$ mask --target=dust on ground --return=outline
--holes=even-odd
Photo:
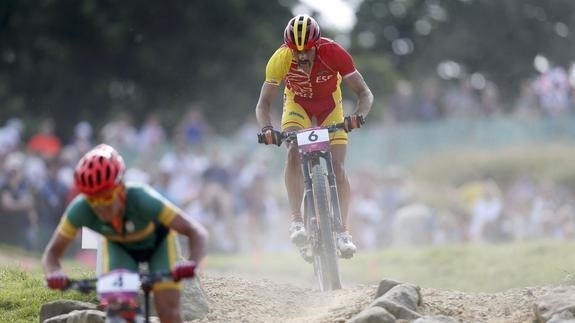
[[[313,287],[302,287],[265,278],[244,278],[227,274],[213,274],[208,272],[201,277],[203,287],[210,303],[210,311],[206,317],[191,322],[300,322],[319,323],[344,322],[358,313],[373,301],[378,285],[361,285],[345,286],[339,291],[321,292]],[[533,300],[553,287],[531,287],[514,289],[495,293],[466,293],[458,291],[421,288],[423,302],[418,311],[424,315],[446,315],[463,322],[533,322]]]

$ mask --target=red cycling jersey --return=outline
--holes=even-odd
[[[287,46],[283,45],[274,53],[268,62],[266,69],[266,82],[277,85],[283,80],[286,86],[284,92],[286,96],[293,96],[295,102],[302,106],[309,115],[324,115],[335,108],[337,101],[341,101],[341,95],[340,84],[342,79],[356,72],[356,68],[350,55],[345,49],[331,39],[323,37],[318,41],[315,59],[309,75],[298,67],[297,61],[293,57],[292,51]]]

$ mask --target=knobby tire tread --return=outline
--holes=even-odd
[[[328,187],[326,173],[325,169],[321,163],[313,166],[311,175],[312,181],[312,187],[316,210],[316,214],[319,224],[321,247],[319,251],[319,269],[318,271],[320,283],[323,291],[341,289],[341,284],[338,261],[334,236],[333,218],[332,214],[333,210],[330,205],[328,192]]]

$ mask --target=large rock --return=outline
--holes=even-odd
[[[410,310],[417,311],[419,305],[421,305],[421,300],[420,287],[410,284],[401,284],[392,288],[379,298],[377,299],[382,299],[387,300],[394,303],[400,304],[410,309]]]
[[[376,299],[385,294],[391,289],[396,286],[400,284],[402,284],[402,282],[388,279],[384,279],[383,281],[382,279],[378,285],[378,288],[376,292],[376,296],[375,297]]]
[[[381,322],[385,323],[392,322],[444,323],[450,323],[457,321],[447,316],[424,316],[418,312],[419,308],[423,303],[420,287],[415,285],[403,283],[398,281],[390,280],[382,280],[379,284],[374,301],[358,314],[348,321],[348,323],[377,323]]]
[[[184,286],[182,292],[182,297],[181,301],[182,307],[182,311],[184,320],[191,320],[200,319],[204,317],[208,313],[209,309],[209,303],[207,299],[206,295],[201,285],[201,280],[197,278],[186,280],[184,282]]]
[[[537,322],[545,322],[556,323],[575,322],[575,286],[561,286],[553,289],[544,295],[535,300],[534,310]]]
[[[393,323],[397,322],[394,316],[381,307],[371,307],[364,310],[346,322],[349,323]]]
[[[106,319],[106,316],[104,312],[97,310],[74,310],[69,313],[63,314],[49,318],[42,323],[105,323]]]
[[[64,314],[67,314],[75,310],[93,310],[97,309],[97,305],[90,303],[77,301],[67,300],[57,300],[42,305],[40,309],[40,321],[41,323],[50,318]]]

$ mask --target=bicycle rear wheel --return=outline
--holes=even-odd
[[[341,289],[341,283],[336,249],[334,231],[333,210],[329,201],[327,180],[325,168],[321,164],[313,165],[311,177],[316,216],[318,222],[319,234],[319,244],[317,250],[317,254],[314,254],[314,269],[318,278],[320,285],[322,291]]]

